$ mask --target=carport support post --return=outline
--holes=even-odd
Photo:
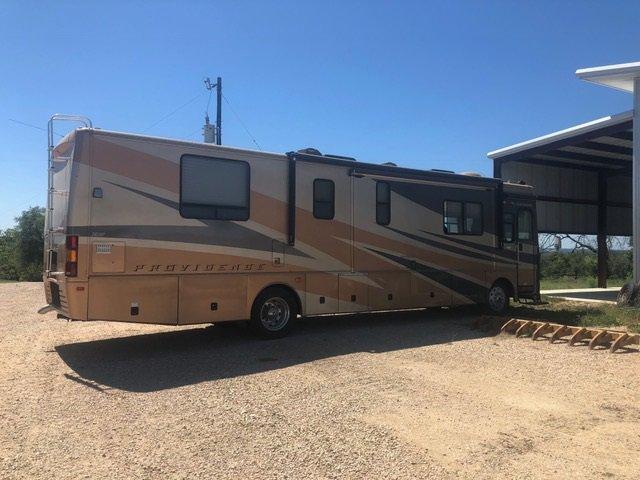
[[[608,256],[606,239],[607,225],[607,177],[605,171],[598,171],[598,210],[597,233],[597,266],[598,288],[606,288],[607,284],[607,256]]]
[[[637,283],[640,279],[640,78],[634,78],[633,83],[634,87],[633,96],[634,94],[633,126],[633,150],[632,173],[633,202],[632,205],[633,226],[632,230],[633,236],[633,267],[634,281]]]

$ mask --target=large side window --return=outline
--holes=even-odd
[[[531,241],[532,237],[532,214],[531,210],[527,209],[520,209],[518,212],[518,218],[517,222],[518,232],[518,241]]]
[[[249,216],[250,181],[250,168],[247,162],[193,155],[182,155],[181,162],[180,215],[187,218],[226,220],[248,220]]]
[[[313,183],[313,214],[316,219],[333,219],[335,214],[335,185],[332,180],[324,179],[315,179]]]
[[[391,217],[391,200],[390,185],[385,182],[376,182],[376,223],[380,225],[389,225]]]
[[[444,232],[448,234],[459,234],[463,233],[462,227],[463,219],[463,205],[461,202],[449,201],[444,201],[444,222],[443,224]]]
[[[479,235],[483,233],[483,209],[481,203],[471,202],[445,201],[443,209],[443,229],[446,234],[454,234]]]

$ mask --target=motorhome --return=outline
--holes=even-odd
[[[510,299],[536,299],[539,294],[535,196],[532,187],[491,178],[362,162],[309,149],[280,154],[96,129],[88,121],[53,145],[52,121],[65,117],[54,117],[50,123],[49,186],[45,233],[44,287],[49,308],[72,320],[98,320],[180,325],[247,320],[256,331],[271,338],[286,334],[296,316],[395,310],[481,304],[498,313],[506,308]]]

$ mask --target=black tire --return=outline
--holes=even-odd
[[[509,297],[507,289],[504,284],[500,282],[495,282],[487,293],[487,297],[486,306],[488,311],[492,314],[497,315],[501,315],[505,313],[509,306]]]
[[[269,287],[262,292],[256,299],[253,304],[251,311],[251,318],[249,323],[253,332],[264,338],[280,338],[286,336],[289,332],[294,321],[297,317],[298,313],[298,309],[297,302],[293,294],[289,290],[279,287]]]

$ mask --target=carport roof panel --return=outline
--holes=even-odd
[[[640,62],[620,64],[580,69],[576,71],[576,75],[581,79],[594,83],[611,87],[620,90],[633,93],[634,87],[634,79],[640,77]]]
[[[516,161],[531,163],[551,165],[590,170],[606,170],[622,172],[630,171],[632,162],[633,144],[633,111],[628,111],[589,122],[490,152],[487,155],[496,162],[505,162]]]

